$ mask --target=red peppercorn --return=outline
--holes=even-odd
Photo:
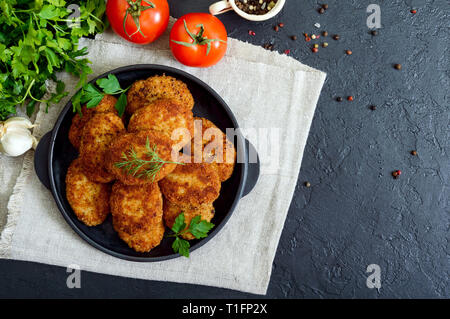
[[[318,51],[318,48],[314,48],[316,47],[312,48],[312,52],[315,53],[319,52]]]
[[[349,101],[353,101],[354,99],[354,97],[352,96],[348,96],[347,99]]]
[[[283,52],[287,55],[290,53],[290,49],[287,49]]]
[[[306,42],[310,42],[311,40],[312,39],[308,36],[306,36],[305,39]]]
[[[282,28],[284,27],[284,23],[279,23],[278,26]]]
[[[254,36],[257,34],[253,31],[251,30],[248,31],[249,35]]]
[[[392,172],[392,176],[396,179],[398,179],[400,176],[402,172],[400,171],[402,170],[397,170]]]
[[[410,11],[412,14],[416,14],[417,12],[417,10],[413,9]]]
[[[349,55],[353,54],[352,53],[352,51],[350,50],[346,50],[346,54]]]

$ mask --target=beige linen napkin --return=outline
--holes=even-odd
[[[61,215],[49,191],[39,182],[33,167],[33,151],[25,155],[23,167],[8,204],[8,219],[0,239],[0,256],[4,258],[31,261],[62,266],[77,264],[82,270],[143,279],[197,284],[221,287],[259,294],[265,294],[269,283],[272,265],[279,239],[296,184],[302,157],[316,105],[326,74],[306,66],[291,58],[230,38],[226,57],[216,66],[207,69],[185,68],[174,60],[168,47],[168,35],[166,34],[154,44],[143,47],[130,44],[108,32],[98,36],[95,40],[83,39],[82,44],[88,47],[94,76],[118,67],[132,64],[149,63],[168,65],[191,73],[207,83],[222,96],[234,113],[242,128],[271,128],[278,132],[279,144],[278,165],[264,163],[274,158],[264,154],[262,141],[268,139],[249,136],[262,156],[261,174],[258,183],[251,193],[241,200],[229,221],[219,233],[206,244],[192,253],[189,259],[184,257],[156,263],[139,263],[126,261],[112,257],[97,250],[85,242],[70,228]],[[39,138],[52,128],[61,110],[67,102],[67,97],[58,105],[52,106],[46,115],[43,105],[37,116],[34,134]],[[77,80],[63,73],[58,76],[65,82],[71,97]]]

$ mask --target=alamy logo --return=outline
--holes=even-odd
[[[379,5],[375,4],[370,4],[367,8],[366,12],[371,14],[368,17],[366,22],[369,29],[376,29],[381,28],[381,9]]]
[[[67,11],[72,13],[67,17],[67,24],[69,28],[79,28],[80,26],[80,15],[81,17],[80,7],[76,4],[71,4],[67,7]]]
[[[69,289],[77,288],[81,288],[81,269],[79,265],[75,264],[70,264],[67,268],[66,272],[71,274],[67,277],[66,284]]]
[[[367,266],[366,273],[372,273],[367,277],[366,284],[369,289],[375,289],[373,288],[380,289],[381,287],[381,269],[379,265],[375,264],[371,264]]]

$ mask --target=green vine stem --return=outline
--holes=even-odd
[[[126,0],[129,5],[129,6],[126,11],[123,21],[123,29],[126,35],[131,38],[134,35],[139,32],[142,36],[146,37],[146,36],[142,31],[140,25],[140,21],[139,21],[142,11],[143,11],[157,7],[153,3],[146,0],[142,0],[149,5],[145,6],[137,3],[142,1],[139,0]],[[132,18],[137,28],[137,30],[130,35],[127,31],[126,28],[126,21],[128,17],[129,14]]]
[[[188,47],[191,47],[197,45],[207,45],[207,50],[206,55],[208,55],[211,49],[211,42],[220,41],[218,42],[226,43],[226,41],[219,39],[209,39],[205,36],[203,35],[205,30],[203,24],[199,24],[195,27],[200,28],[199,33],[195,34],[193,33],[188,29],[187,24],[185,20],[183,20],[185,29],[193,41],[192,43],[180,41],[172,40],[172,42]]]

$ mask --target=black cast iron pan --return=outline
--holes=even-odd
[[[173,237],[164,237],[160,245],[147,253],[138,253],[127,246],[118,236],[112,226],[111,216],[101,225],[93,227],[88,227],[77,219],[66,198],[65,183],[66,172],[71,162],[77,157],[78,153],[68,140],[68,132],[74,115],[72,111],[72,103],[68,102],[59,117],[52,131],[45,134],[39,143],[35,153],[35,170],[41,182],[50,189],[58,207],[68,224],[87,242],[98,249],[113,256],[127,260],[149,262],[171,259],[180,256],[172,251]],[[172,76],[186,83],[194,98],[195,104],[193,111],[194,115],[209,119],[225,132],[226,128],[239,128],[238,124],[230,109],[219,95],[206,84],[197,78],[187,73],[177,69],[161,65],[142,64],[123,67],[108,72],[91,81],[104,77],[111,73],[117,77],[122,87],[127,87],[137,80],[146,78],[151,76],[164,74]],[[205,239],[191,241],[191,251],[200,247],[216,235],[226,223],[232,214],[240,198],[248,194],[256,184],[259,174],[259,163],[249,163],[249,152],[256,152],[251,144],[238,132],[234,139],[238,157],[232,177],[222,184],[220,196],[214,203],[215,215],[212,221],[216,226]]]

